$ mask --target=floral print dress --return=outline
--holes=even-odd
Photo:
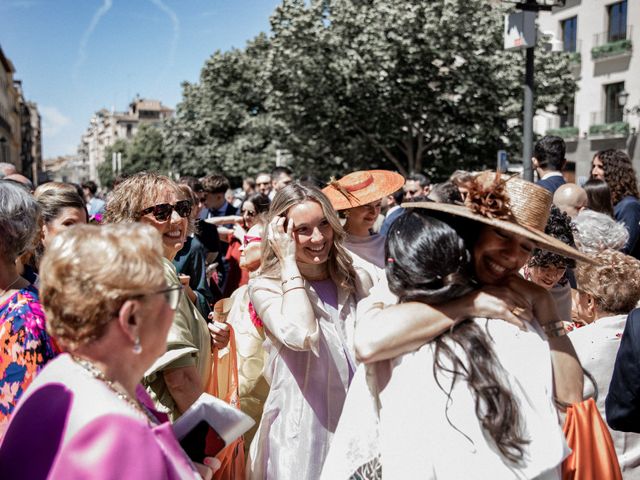
[[[43,366],[57,355],[58,350],[52,340],[46,332],[44,313],[40,304],[37,288],[31,285],[20,290],[0,305],[0,439],[4,431],[10,416],[20,397]]]

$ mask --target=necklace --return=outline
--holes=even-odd
[[[20,280],[21,276],[19,275],[17,275],[15,279],[4,289],[2,291],[0,294],[0,296],[2,296],[6,294],[11,288],[13,286]]]
[[[139,413],[142,413],[152,425],[157,425],[158,421],[151,411],[142,403],[138,399],[133,399],[126,393],[117,388],[114,382],[106,378],[105,374],[92,363],[75,355],[71,355],[71,358],[88,373],[94,378],[102,382],[120,399],[126,403]]]

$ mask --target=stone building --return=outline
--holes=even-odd
[[[0,162],[6,162],[15,165],[18,171],[33,181],[36,186],[40,180],[42,169],[42,160],[41,119],[35,103],[27,101],[23,93],[22,81],[14,79],[15,68],[0,47]]]
[[[640,123],[640,0],[567,0],[564,6],[540,14],[538,21],[540,31],[551,33],[563,42],[563,49],[571,54],[573,70],[579,89],[572,104],[559,106],[555,115],[541,114],[536,117],[534,127],[539,134],[556,134],[562,136],[567,143],[567,157],[579,180],[589,176],[591,158],[597,151],[607,148],[618,148],[626,150],[634,161],[636,171],[640,172],[640,149],[636,145]]]
[[[119,139],[129,140],[134,136],[141,124],[159,125],[163,120],[173,116],[173,110],[165,106],[158,100],[147,99],[136,97],[130,104],[127,112],[118,112],[102,109],[95,113],[90,122],[89,126],[83,135],[78,150],[78,155],[88,167],[88,178],[99,183],[97,168],[105,159],[106,148],[112,145]]]
[[[13,77],[15,69],[12,63],[5,55],[0,46],[0,162],[10,163],[16,166],[18,171],[22,171],[22,167],[20,158],[21,140],[21,126],[18,103],[19,103],[19,94],[15,87]]]

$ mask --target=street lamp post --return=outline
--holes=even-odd
[[[534,51],[535,45],[530,45],[526,50],[526,57],[524,87],[523,137],[522,153],[523,169],[523,177],[529,181],[533,181],[532,157],[533,143],[533,132],[534,98],[535,89],[534,80]],[[534,12],[536,16],[539,11],[548,11],[555,7],[564,6],[566,0],[507,0],[516,4],[516,8],[525,12]]]
[[[618,101],[618,105],[622,108],[625,114],[629,114],[640,115],[640,104],[629,108],[626,106],[629,96],[628,92],[624,90],[622,92],[618,93],[617,97]]]

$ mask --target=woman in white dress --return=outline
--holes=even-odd
[[[314,479],[319,477],[334,432],[341,414],[344,401],[355,367],[353,340],[356,301],[362,296],[362,288],[348,254],[342,244],[344,233],[336,214],[328,200],[318,189],[293,183],[279,191],[274,198],[267,219],[267,233],[262,243],[262,261],[260,274],[249,282],[250,299],[264,325],[268,357],[264,372],[270,387],[259,428],[251,445],[248,466],[249,479]]]

